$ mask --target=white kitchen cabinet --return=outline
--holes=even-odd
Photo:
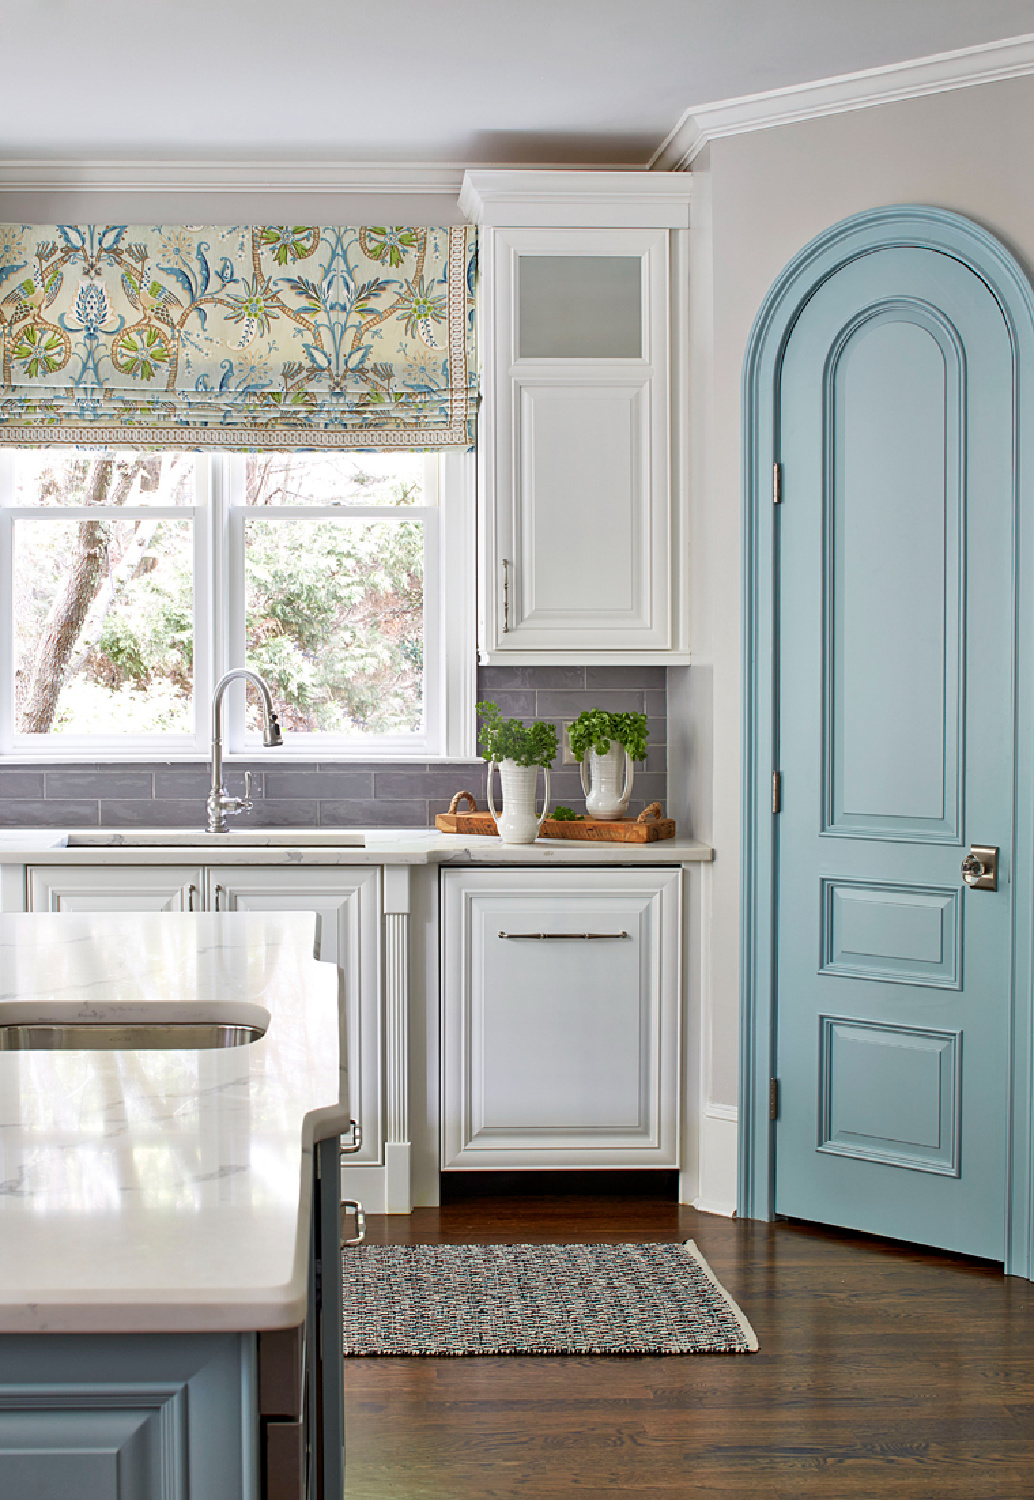
[[[380,958],[380,872],[376,867],[286,869],[282,867],[133,865],[30,865],[26,881],[29,910],[61,912],[230,910],[304,910],[319,913],[322,923],[322,955],[338,964],[352,1116],[362,1128],[362,1149],[348,1157],[350,1167],[380,1163],[383,1154],[382,1047]]]
[[[27,909],[31,911],[72,913],[132,911],[160,911],[177,912],[204,909],[202,869],[197,866],[150,865],[146,866],[53,866],[29,867],[27,874]]]
[[[547,869],[443,870],[442,881],[442,1170],[477,1170],[676,1167],[679,1161],[681,871],[664,869]]]
[[[666,663],[687,660],[684,449],[679,440],[684,414],[685,231],[688,227],[689,185],[653,174],[477,172],[465,176],[461,207],[481,225],[483,403],[479,423],[480,498],[479,645],[483,663]]]
[[[379,1162],[383,1140],[381,1083],[382,1073],[380,1007],[380,872],[374,867],[286,870],[281,867],[245,867],[238,865],[205,869],[206,906],[208,910],[243,911],[303,910],[316,912],[321,918],[321,957],[338,964],[346,1041],[351,1115],[362,1128],[362,1149],[348,1157],[351,1167]]]

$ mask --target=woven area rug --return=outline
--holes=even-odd
[[[344,1354],[351,1355],[651,1354],[747,1353],[757,1351],[757,1340],[746,1318],[713,1274],[692,1240],[684,1244],[629,1244],[360,1246],[343,1250]]]

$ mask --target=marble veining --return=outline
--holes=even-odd
[[[346,1079],[340,1058],[336,967],[314,958],[314,916],[309,913],[148,914],[52,914],[0,916],[0,1017],[119,1019],[211,1014],[266,1017],[266,1036],[245,1046],[213,1050],[14,1052],[0,1054],[0,1332],[240,1329],[291,1326],[304,1319],[313,1139],[342,1129],[348,1120]]]

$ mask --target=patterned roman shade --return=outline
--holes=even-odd
[[[242,449],[470,446],[478,396],[473,332],[476,231],[472,228],[241,226],[5,225],[0,227],[0,443]]]

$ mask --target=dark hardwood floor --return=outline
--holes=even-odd
[[[369,1358],[345,1360],[346,1500],[446,1500],[603,1495],[757,1497],[761,1500],[852,1497],[929,1500],[1030,1500],[1034,1495],[1034,1284],[1003,1276],[999,1266],[810,1226],[732,1221],[676,1206],[671,1180],[514,1178],[445,1182],[450,1201],[438,1209],[367,1220],[371,1243],[626,1241],[693,1239],[754,1326],[761,1351],[742,1357]]]

